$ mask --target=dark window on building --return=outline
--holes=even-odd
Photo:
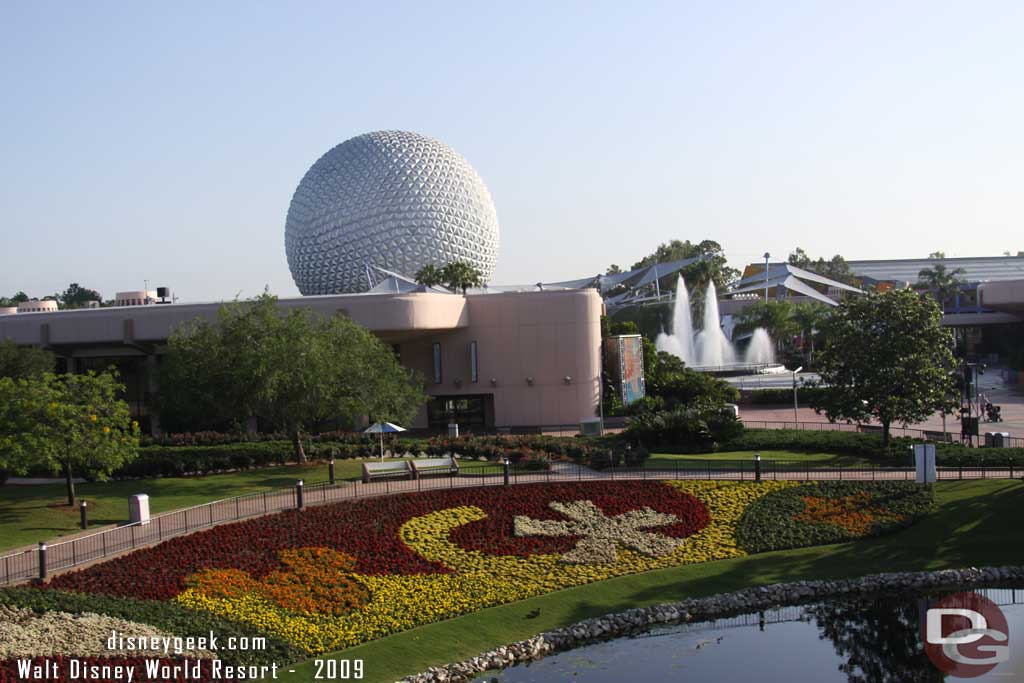
[[[475,340],[470,342],[471,383],[475,383],[478,382],[478,358],[477,343]]]
[[[433,361],[434,383],[437,384],[442,384],[442,370],[441,363],[442,359],[441,354],[441,344],[436,342],[433,345]]]

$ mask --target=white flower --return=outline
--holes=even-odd
[[[518,536],[581,536],[574,549],[560,556],[562,561],[572,563],[611,563],[617,560],[617,546],[621,545],[653,557],[662,557],[675,551],[684,540],[640,530],[644,528],[676,524],[679,520],[675,515],[657,512],[646,507],[610,517],[589,500],[580,500],[568,503],[551,502],[550,507],[573,521],[551,520],[535,520],[525,516],[515,516],[514,521],[514,533]]]

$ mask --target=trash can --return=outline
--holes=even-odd
[[[149,499],[147,494],[136,494],[129,498],[129,518],[130,523],[146,524],[150,523]]]

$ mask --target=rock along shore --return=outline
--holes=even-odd
[[[403,678],[399,683],[457,683],[467,681],[484,672],[539,659],[551,653],[568,650],[593,642],[629,634],[652,626],[693,621],[705,621],[765,609],[813,602],[828,598],[866,596],[882,593],[972,588],[1005,584],[1024,584],[1024,566],[940,570],[929,572],[880,573],[852,579],[801,581],[748,588],[733,592],[628,610],[586,620],[488,651],[464,661],[431,668],[424,672]]]

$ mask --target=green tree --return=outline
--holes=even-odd
[[[688,241],[673,240],[667,243],[660,244],[653,253],[634,263],[631,269],[637,269],[660,263],[664,263],[696,257],[701,257],[701,261],[693,263],[680,271],[690,289],[694,290],[694,299],[698,298],[709,282],[713,282],[718,290],[723,289],[739,276],[739,271],[728,266],[724,250],[718,242],[711,240],[704,240],[698,243]],[[674,274],[661,280],[659,284],[662,291],[674,291],[678,277]]]
[[[64,472],[69,507],[75,504],[74,476],[106,479],[114,470],[137,457],[139,425],[131,419],[128,405],[116,396],[125,389],[112,371],[101,373],[55,375],[48,372],[39,377],[15,380],[8,378],[0,378],[0,455],[0,467],[24,474],[31,467],[42,466],[56,473]]]
[[[276,297],[266,294],[248,302],[237,302],[221,307],[216,325],[198,320],[175,330],[169,338],[161,372],[162,409],[174,415],[194,415],[196,410],[215,410],[216,418],[239,424],[256,415],[289,434],[297,462],[306,462],[302,436],[309,425],[340,416],[369,415],[373,420],[408,421],[425,401],[421,380],[398,364],[392,351],[368,331],[344,316],[325,317],[306,309],[279,310]]]
[[[877,420],[883,428],[883,446],[888,446],[890,427],[893,423],[913,423],[922,421],[940,409],[952,410],[954,358],[950,350],[951,334],[941,326],[941,312],[933,300],[922,298],[910,290],[893,290],[883,293],[874,293],[844,300],[825,321],[823,332],[824,344],[818,355],[818,372],[825,390],[812,399],[812,406],[818,410],[824,410],[830,420]]]
[[[443,270],[434,264],[428,264],[420,268],[415,275],[416,282],[427,287],[434,287],[442,285],[444,281]]]
[[[53,354],[46,350],[30,346],[20,347],[9,339],[2,339],[0,343],[0,377],[7,377],[15,379],[37,377],[48,372],[55,372],[55,358]]]
[[[737,329],[743,332],[749,332],[759,327],[764,328],[775,342],[776,350],[781,350],[784,345],[790,344],[793,336],[800,333],[800,326],[795,316],[795,304],[788,301],[764,301],[758,300],[743,309],[738,318]]]
[[[955,296],[964,281],[958,276],[966,272],[961,268],[947,269],[945,264],[937,263],[931,267],[920,270],[918,274],[918,287],[927,290],[935,299],[941,307]],[[934,252],[940,254],[943,252]],[[941,256],[936,258],[941,259]]]
[[[792,265],[842,283],[854,286],[858,285],[858,279],[842,256],[837,254],[827,260],[821,257],[814,261],[802,248],[798,247],[788,255],[787,262]]]
[[[90,301],[102,302],[102,297],[98,291],[82,287],[77,283],[71,283],[57,298],[64,309],[73,309],[85,307]]]
[[[829,309],[825,305],[812,301],[794,304],[792,310],[793,321],[798,328],[806,355],[806,365],[809,367],[813,366],[813,358],[815,347],[815,340],[825,319],[829,313]]]
[[[456,292],[461,290],[464,295],[466,290],[471,287],[480,287],[484,285],[484,279],[480,270],[466,262],[458,261],[454,261],[445,265],[442,270],[442,280],[444,285],[451,291]]]
[[[16,294],[9,298],[5,297],[0,297],[0,307],[14,307],[23,302],[30,300],[30,297],[22,291],[16,292]]]

